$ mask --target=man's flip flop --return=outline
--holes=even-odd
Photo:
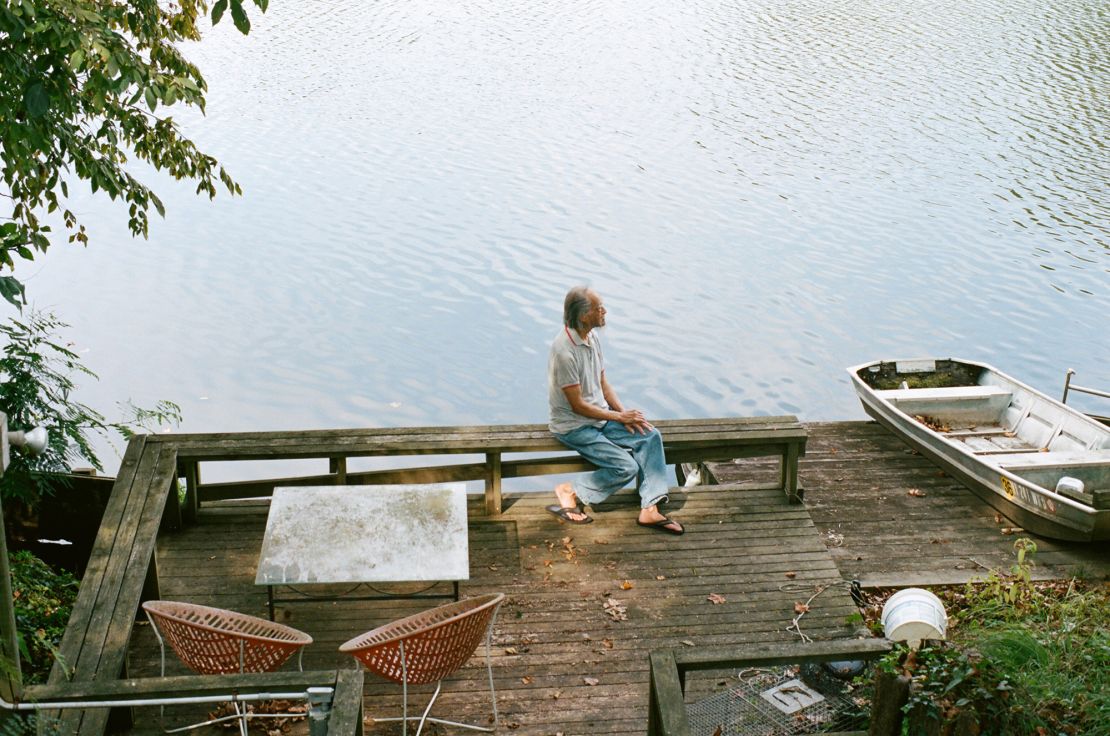
[[[642,522],[637,520],[638,525],[673,535],[683,535],[685,530],[682,525],[677,521],[665,517],[664,519],[654,522]],[[667,526],[670,524],[677,525],[677,529]]]
[[[585,515],[579,506],[571,507],[565,507],[555,504],[546,506],[546,511],[569,523],[576,524],[586,524],[594,522],[592,518]],[[568,516],[571,513],[583,514],[585,518],[579,519],[575,519]]]

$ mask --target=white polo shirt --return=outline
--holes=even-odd
[[[584,426],[603,427],[606,421],[593,419],[574,413],[563,390],[567,386],[579,385],[584,402],[609,410],[601,385],[601,378],[604,368],[602,348],[597,330],[589,332],[588,340],[583,341],[576,331],[564,326],[552,343],[549,357],[548,378],[550,417],[549,429],[555,434],[564,434]]]

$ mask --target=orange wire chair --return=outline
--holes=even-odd
[[[304,647],[313,641],[309,635],[292,628],[264,619],[227,610],[186,603],[156,600],[144,602],[142,606],[151,623],[159,643],[161,655],[161,674],[165,677],[165,646],[166,642],[187,667],[198,674],[218,674],[274,672],[297,652],[299,670]],[[235,702],[235,714],[212,720],[166,731],[174,733],[238,718],[242,736],[247,736],[247,720],[251,717],[287,717],[293,714],[249,714]]]
[[[341,645],[339,651],[353,656],[370,671],[403,686],[403,717],[375,718],[379,721],[402,721],[405,736],[409,720],[420,720],[416,735],[420,735],[426,721],[486,732],[492,732],[499,723],[490,657],[492,630],[498,609],[504,599],[503,593],[485,595],[451,603],[418,613],[372,630]],[[493,726],[489,728],[430,717],[429,713],[441,690],[443,679],[459,669],[471,658],[484,637],[486,645],[486,662],[493,712]],[[408,717],[407,685],[437,682],[435,690],[421,717]]]

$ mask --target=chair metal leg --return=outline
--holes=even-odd
[[[428,719],[428,715],[438,696],[441,690],[442,684],[442,679],[437,684],[436,688],[430,700],[421,717],[416,734],[416,736],[420,736],[420,735],[425,724]]]
[[[233,706],[236,713],[239,717],[239,728],[241,736],[248,736],[248,732],[246,707],[245,705],[241,706],[240,702],[233,702]]]

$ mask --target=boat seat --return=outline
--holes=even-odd
[[[910,416],[924,415],[950,422],[966,423],[974,425],[997,424],[1014,397],[1012,392],[997,386],[984,385],[934,388],[913,388],[875,391],[876,395]]]
[[[881,390],[874,392],[880,397],[897,402],[908,400],[919,401],[936,401],[956,399],[996,399],[1004,396],[1008,401],[1012,396],[1012,392],[998,386],[986,385],[974,385],[972,386],[961,386],[930,388],[916,388],[885,390]]]
[[[1049,468],[1099,465],[1110,464],[1110,449],[1102,449],[1087,451],[1062,451],[1028,452],[994,455],[991,461],[1006,469],[1035,468],[1042,467]]]

